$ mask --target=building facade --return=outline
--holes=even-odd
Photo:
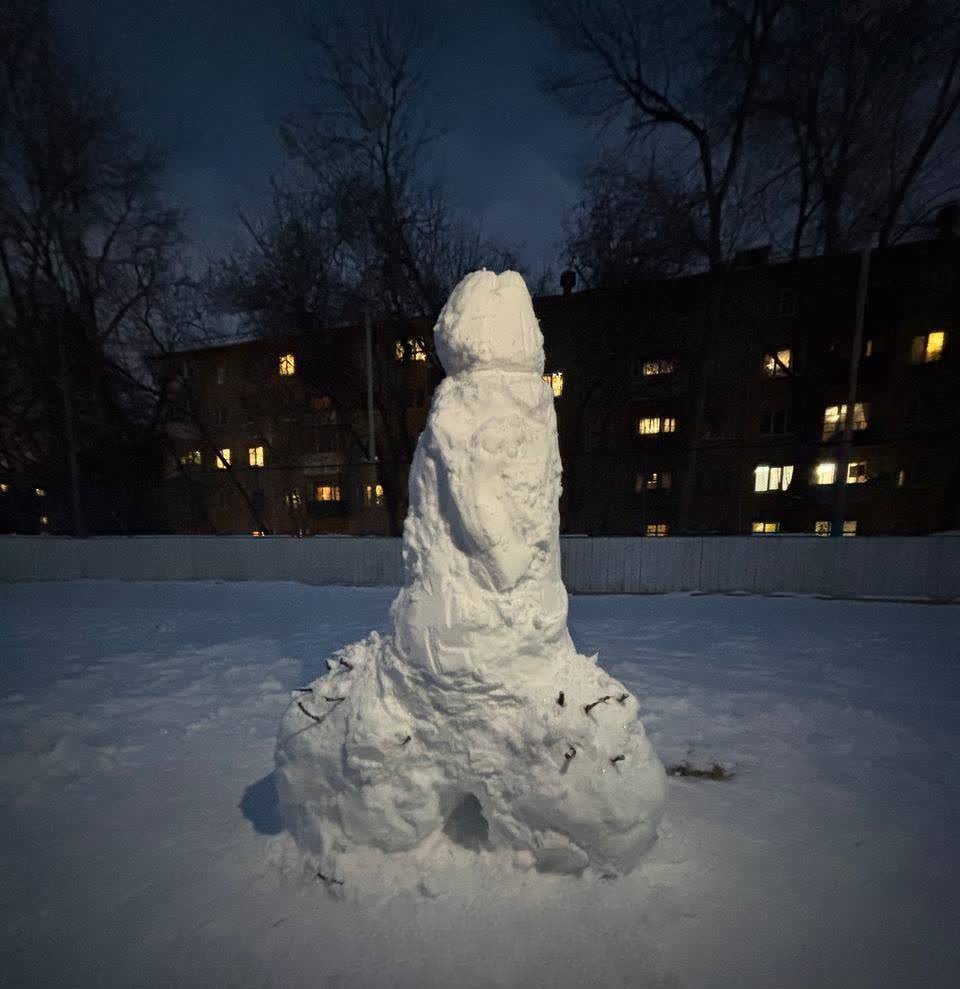
[[[853,348],[862,254],[770,264],[761,251],[745,252],[725,269],[618,290],[576,292],[534,300],[545,338],[546,376],[554,390],[564,471],[562,526],[568,532],[635,535],[829,533],[836,518],[845,534],[923,533],[960,527],[960,243],[948,237],[871,252],[861,344]],[[429,325],[400,330],[380,323],[373,332],[374,415],[369,415],[363,327],[351,326],[302,336],[210,347],[173,355],[165,361],[172,396],[166,490],[167,526],[171,531],[389,534],[399,532],[406,509],[406,475],[440,370],[434,359]],[[842,439],[848,415],[852,429],[847,458]],[[858,370],[854,402],[849,401],[851,366]]]

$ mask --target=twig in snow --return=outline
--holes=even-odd
[[[564,753],[565,759],[569,761],[576,756],[577,752],[576,748],[571,744],[569,747],[568,751]]]
[[[565,695],[563,691],[560,691],[557,700],[557,704],[562,707],[565,705]]]
[[[625,754],[619,754],[616,756],[611,758],[611,762],[614,766],[620,762],[625,760]]]
[[[618,703],[623,704],[625,703],[629,696],[628,692],[623,694],[619,695],[617,699]]]
[[[317,874],[317,878],[329,885],[344,885],[343,881],[332,877],[328,877],[318,870]]]
[[[324,696],[324,700],[330,703],[336,704],[342,702],[347,698],[340,696],[342,697],[332,697]]]
[[[400,747],[404,747],[410,742],[412,737],[411,735],[407,735],[400,743]]]
[[[604,703],[610,700],[610,695],[604,695],[604,696],[593,702],[584,706],[584,713],[589,714],[592,709],[599,704]]]
[[[299,688],[295,688],[293,692],[308,693],[313,693],[313,687],[301,687]]]
[[[323,719],[315,714],[306,709],[302,702],[298,702],[298,706],[303,713],[314,721],[320,723]]]
[[[340,658],[339,662],[341,666],[345,668],[346,670],[351,671],[354,669],[353,665],[346,660],[342,658]]]

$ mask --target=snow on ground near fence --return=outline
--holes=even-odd
[[[318,674],[326,653],[384,623],[393,590],[321,588],[290,584],[78,583],[0,586],[0,946],[5,981],[16,986],[507,986],[810,987],[952,986],[960,982],[958,834],[960,711],[960,607],[769,598],[685,596],[572,599],[574,641],[635,691],[651,738],[665,763],[724,764],[737,774],[730,783],[672,778],[661,840],[637,873],[614,883],[528,876],[514,887],[429,901],[404,898],[372,907],[333,902],[320,888],[282,884],[273,863],[283,842],[269,780],[275,735],[290,689]]]

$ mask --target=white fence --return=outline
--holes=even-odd
[[[679,538],[564,537],[562,543],[564,581],[573,593],[660,593],[681,590],[812,593],[849,597],[889,597],[960,601],[960,536],[823,538],[800,536]],[[84,540],[44,536],[0,536],[0,581],[96,579],[135,580],[291,580],[315,584],[366,585],[397,585],[403,579],[399,539],[348,537],[291,538],[287,537],[173,536],[102,537]]]

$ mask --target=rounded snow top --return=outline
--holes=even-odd
[[[506,271],[500,274],[484,269],[467,274],[453,290],[441,312],[434,330],[434,341],[437,353],[448,375],[476,369],[494,369],[528,371],[542,374],[544,365],[543,340],[524,279],[518,272]]]

